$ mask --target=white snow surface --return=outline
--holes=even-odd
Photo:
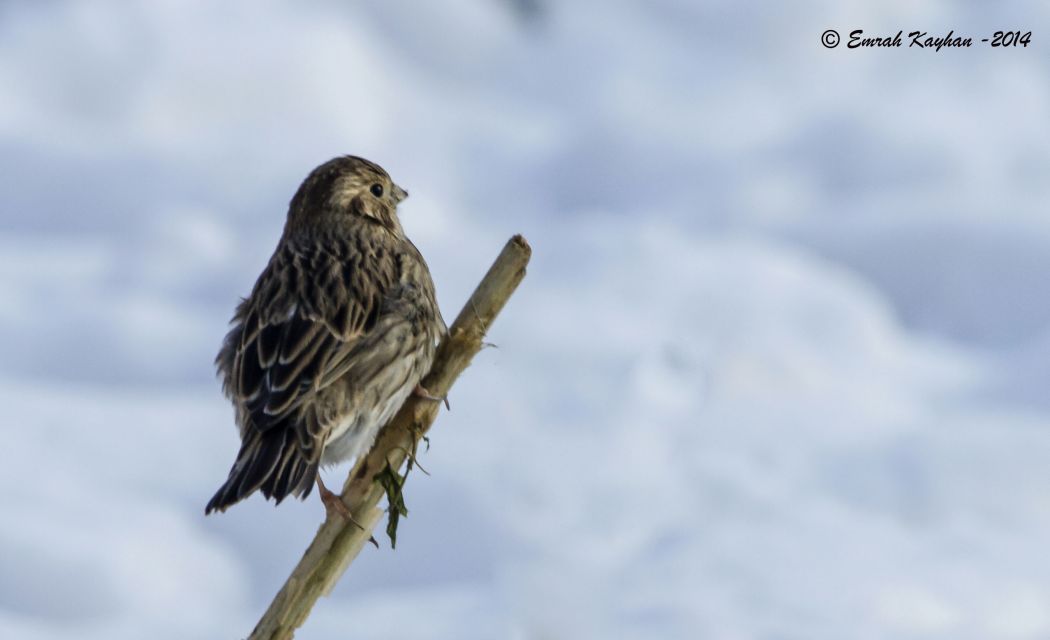
[[[446,317],[453,317],[508,236],[522,231],[535,249],[528,276],[490,333],[491,342],[457,384],[420,460],[430,473],[410,476],[397,550],[366,548],[331,596],[321,601],[297,638],[1013,639],[1050,638],[1050,295],[1050,106],[1049,7],[1044,3],[737,3],[718,1],[457,0],[445,3],[234,0],[223,2],[11,1],[0,5],[0,393],[5,442],[0,454],[0,638],[244,638],[301,553],[324,514],[317,499],[273,506],[257,496],[221,515],[204,517],[203,505],[225,477],[238,446],[231,409],[221,396],[211,365],[238,296],[246,295],[277,240],[290,196],[310,168],[335,155],[352,152],[380,162],[413,194],[400,210],[404,225],[430,262]],[[998,28],[1032,30],[1035,46],[1013,49],[828,51],[818,41],[827,28],[989,35]]]

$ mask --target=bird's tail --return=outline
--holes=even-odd
[[[245,435],[241,449],[226,481],[207,504],[205,512],[222,511],[259,489],[267,499],[274,499],[278,504],[290,494],[303,499],[308,496],[314,484],[318,468],[318,462],[308,460],[297,445],[295,436],[292,429],[273,429],[265,432],[250,429]]]

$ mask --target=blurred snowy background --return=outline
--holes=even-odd
[[[402,208],[403,223],[430,262],[447,317],[452,318],[509,235],[522,231],[536,249],[529,276],[490,334],[494,343],[461,378],[421,460],[433,476],[411,476],[397,551],[367,549],[297,637],[431,639],[690,638],[1050,638],[1050,294],[1050,55],[1050,8],[1040,2],[817,2],[460,0],[449,3],[6,1],[0,6],[0,401],[4,409],[0,480],[0,638],[232,638],[246,635],[323,518],[319,500],[273,507],[256,497],[218,517],[204,518],[203,505],[227,474],[238,440],[211,364],[238,296],[246,295],[277,241],[291,194],[311,167],[350,152],[379,161],[413,194]],[[918,28],[984,36],[998,29],[1033,30],[1028,49],[828,51],[819,44],[822,30],[882,32]]]

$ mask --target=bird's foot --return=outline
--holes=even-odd
[[[434,396],[425,388],[421,384],[417,384],[413,392],[414,396],[424,399],[437,402],[443,402],[445,405],[447,410],[450,410],[450,405],[447,396]]]
[[[355,520],[339,494],[334,493],[326,487],[318,473],[316,480],[320,498],[325,506],[327,514],[330,516],[334,513],[363,530],[363,526]]]
[[[320,498],[325,506],[326,510],[329,514],[336,513],[348,521],[353,521],[352,515],[342,500],[340,495],[333,492],[327,488],[319,474],[316,478]]]

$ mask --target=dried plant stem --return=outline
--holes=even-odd
[[[395,417],[380,431],[370,452],[354,466],[340,495],[360,527],[338,515],[329,515],[322,524],[300,561],[275,597],[250,636],[250,640],[289,640],[309,615],[316,600],[322,595],[327,595],[370,537],[383,512],[377,505],[386,491],[374,478],[389,469],[398,470],[411,455],[437,416],[439,403],[411,396]],[[444,396],[483,345],[486,331],[523,278],[532,250],[523,237],[519,235],[510,239],[457,317],[438,348],[434,364],[422,384],[434,396]]]

